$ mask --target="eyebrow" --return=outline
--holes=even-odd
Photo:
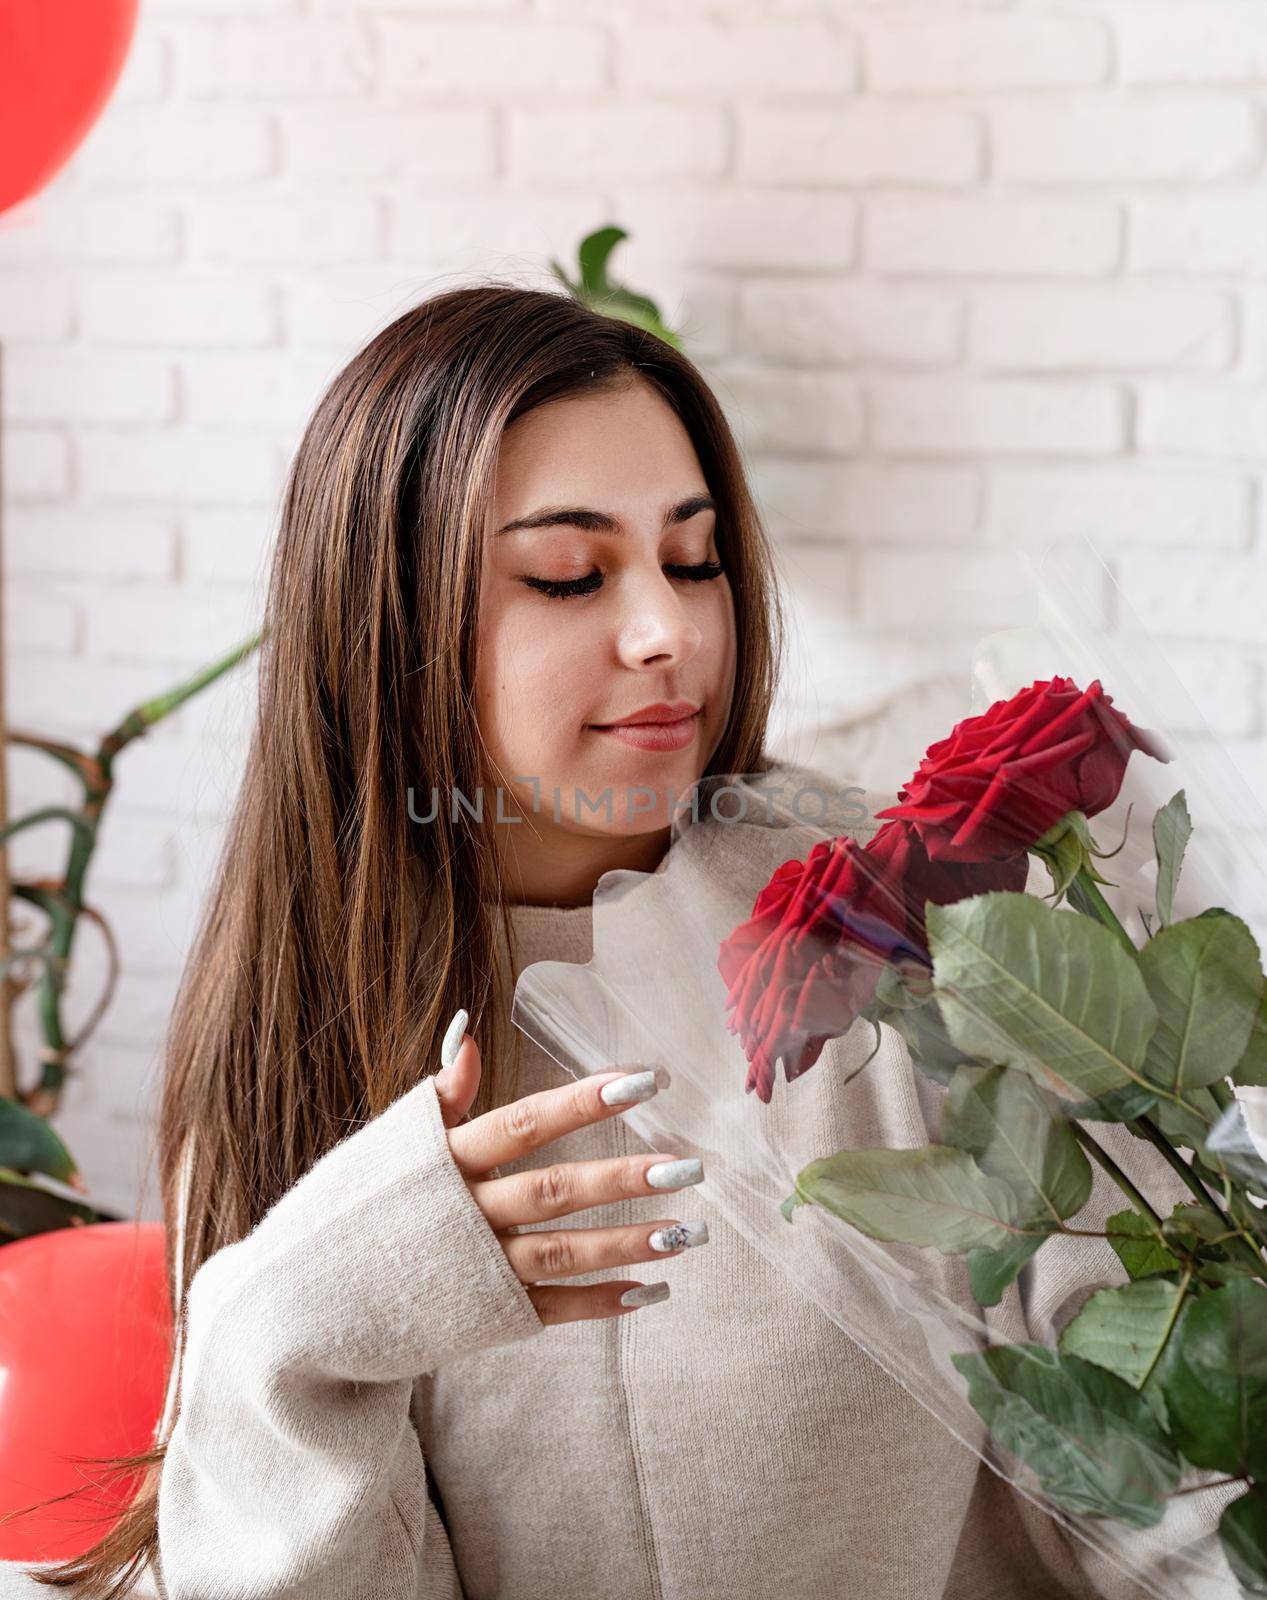
[[[573,526],[590,531],[620,533],[624,531],[619,519],[608,513],[584,507],[557,506],[541,508],[525,516],[510,521],[497,531],[501,534],[519,530],[564,526]],[[705,510],[717,510],[715,498],[707,493],[687,498],[669,509],[663,524],[664,528],[684,522]]]

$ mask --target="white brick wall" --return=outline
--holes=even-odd
[[[1011,552],[1061,535],[1090,536],[1124,589],[1120,602],[1096,585],[1095,615],[1133,609],[1162,643],[1198,708],[1175,706],[1176,724],[1216,735],[1252,781],[1267,770],[1262,619],[1267,609],[1267,189],[1267,7],[1258,0],[816,0],[149,0],[120,92],[67,171],[0,234],[0,339],[5,343],[5,496],[10,710],[14,721],[87,736],[251,627],[288,454],[323,384],[362,339],[420,297],[476,274],[550,283],[543,264],[608,220],[629,228],[617,275],[659,297],[734,418],[823,678],[816,702],[839,713],[964,648],[1014,604]],[[251,694],[245,675],[217,689],[126,757],[93,889],[119,931],[127,967],[115,1004],[70,1094],[63,1123],[103,1204],[133,1205],[163,1024],[239,770]],[[11,761],[15,806],[61,791],[25,754]],[[84,930],[74,1001],[86,1006],[103,969],[91,930]],[[24,870],[50,864],[48,832],[14,853]]]

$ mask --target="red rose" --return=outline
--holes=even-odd
[[[1069,678],[1057,677],[1035,683],[1008,700],[996,702],[983,715],[967,718],[929,749],[909,783],[898,792],[898,803],[876,813],[880,818],[903,819],[915,825],[932,859],[971,862],[1005,858],[1027,849],[1066,814],[1077,809],[1089,817],[1107,808],[1118,796],[1131,752],[1137,749],[1164,762],[1170,758],[1155,736],[1135,727],[1114,705],[1097,678],[1083,691]]]
[[[740,1037],[750,1066],[744,1089],[770,1102],[779,1057],[789,1082],[814,1065],[828,1040],[843,1035],[872,1000],[884,963],[900,955],[928,963],[924,910],[926,901],[943,904],[992,889],[1024,889],[1028,870],[1026,855],[974,865],[930,860],[915,829],[906,822],[889,822],[865,846],[848,836],[817,843],[806,859],[783,862],[757,897],[749,920],[735,929],[721,946],[717,965],[727,987],[728,1029]]]

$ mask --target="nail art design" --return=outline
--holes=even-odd
[[[709,1241],[708,1224],[702,1221],[677,1222],[653,1232],[649,1238],[650,1248],[658,1252],[674,1251],[699,1245]]]
[[[647,1100],[658,1092],[659,1085],[654,1071],[630,1073],[605,1085],[600,1091],[600,1098],[609,1105],[638,1103]]]
[[[658,1163],[646,1170],[646,1179],[651,1188],[676,1189],[701,1182],[703,1177],[702,1159],[698,1158],[686,1158]]]
[[[469,1015],[466,1010],[460,1008],[455,1014],[446,1031],[441,1048],[441,1065],[446,1068],[451,1066],[455,1060],[466,1033]]]
[[[649,1284],[640,1285],[625,1292],[620,1298],[620,1305],[627,1307],[640,1307],[669,1299],[670,1289],[668,1282],[661,1281]]]

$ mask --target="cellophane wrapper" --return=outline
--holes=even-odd
[[[1135,1282],[1105,1235],[1107,1218],[1132,1207],[1120,1184],[1079,1143],[1068,1157],[1070,1127],[1082,1129],[1161,1217],[1196,1201],[1191,1187],[1161,1151],[1073,1087],[1093,1084],[1097,1050],[1139,1061],[1139,1019],[1116,986],[1085,996],[1092,1013],[1119,996],[1117,1023],[1089,1022],[1092,1041],[1072,1071],[1068,1026],[1053,1026],[1050,1045],[1027,1017],[1012,1025],[986,970],[958,965],[946,986],[962,1029],[976,1022],[977,1052],[959,1054],[969,1087],[1001,1062],[1013,1094],[959,1106],[957,1128],[973,1123],[977,1170],[1006,1174],[1019,1161],[1079,1166],[1062,1180],[1087,1197],[1031,1255],[991,1305],[979,1303],[966,1251],[875,1236],[818,1202],[783,1206],[810,1165],[844,1152],[956,1148],[947,1116],[956,1065],[918,1051],[894,1023],[849,1017],[843,998],[836,1035],[819,999],[822,1049],[795,1077],[776,1070],[769,1101],[745,1089],[751,1062],[732,1020],[718,954],[780,867],[832,839],[872,840],[896,798],[894,782],[784,754],[761,774],[707,774],[682,801],[667,852],[655,872],[607,871],[593,895],[593,957],[587,965],[540,961],[519,975],[513,1022],[577,1078],[635,1063],[663,1068],[669,1086],[624,1116],[647,1147],[703,1158],[706,1195],[742,1237],[977,1456],[1011,1483],[1022,1501],[1054,1519],[1103,1593],[1232,1600],[1242,1588],[1218,1529],[1223,1510],[1246,1487],[1172,1455],[1134,1401],[1113,1411],[1122,1384],[1138,1399],[1153,1376],[1147,1319],[1134,1358],[1110,1351],[1109,1393],[1090,1392],[1087,1412],[1047,1418],[1042,1472],[1024,1438],[1031,1412],[984,1421],[958,1358],[1023,1346],[1026,1360],[1061,1359],[1066,1330],[1094,1293]],[[967,719],[1034,683],[1063,675],[1082,686],[1098,679],[1118,710],[1148,734],[1158,755],[1131,752],[1116,800],[1089,820],[1104,900],[1138,949],[1159,933],[1156,815],[1182,789],[1192,824],[1169,916],[1173,924],[1218,906],[1242,919],[1260,945],[1267,891],[1262,865],[1267,820],[1163,655],[1089,546],[1062,544],[1020,559],[1022,573],[1005,628],[983,631],[946,681],[961,685],[957,715]],[[1267,1195],[1261,1090],[1239,1086],[1201,1131],[1207,1165],[1233,1173],[1256,1204]],[[1219,1028],[1219,994],[1234,1009],[1238,974],[1213,972],[1201,1020]],[[1054,891],[1047,863],[1029,853],[1019,888],[1040,902]],[[1097,985],[1073,960],[1040,980]],[[1100,1355],[1090,1323],[1070,1352],[1095,1366]],[[875,985],[905,957],[901,945],[876,963]],[[1066,1477],[1057,1468],[1063,1433],[1076,1464]],[[924,749],[912,732],[908,768],[913,773]],[[1033,1119],[1035,1084],[1052,1122]],[[834,927],[846,926],[854,907],[834,905]],[[864,936],[875,904],[855,908]],[[1063,900],[1062,917],[1084,916]]]

